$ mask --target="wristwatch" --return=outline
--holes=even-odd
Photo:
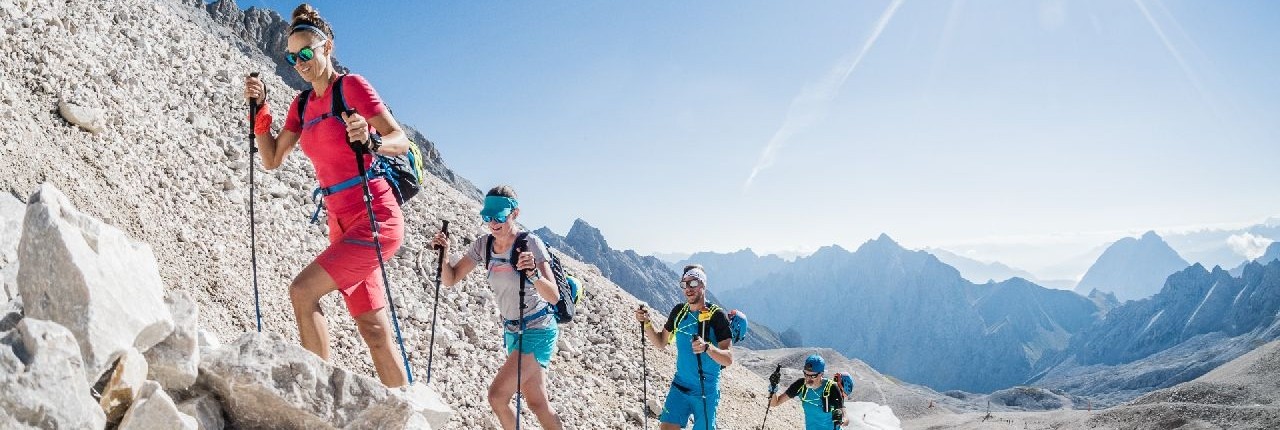
[[[376,134],[370,134],[369,137],[369,147],[372,152],[377,152],[382,144],[382,139],[380,135]]]
[[[541,275],[537,269],[531,269],[532,274],[527,276],[530,281],[531,282],[535,282],[540,279]]]

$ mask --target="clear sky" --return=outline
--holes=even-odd
[[[335,27],[338,58],[369,79],[403,122],[415,125],[437,144],[449,166],[484,189],[499,183],[514,184],[521,197],[523,223],[564,233],[577,217],[599,227],[614,248],[651,252],[812,249],[833,243],[852,248],[884,231],[906,246],[970,248],[1019,240],[1050,247],[1064,237],[1090,237],[1090,243],[1046,254],[1040,264],[1073,257],[1105,242],[1108,233],[1212,224],[1257,222],[1280,213],[1280,24],[1280,1],[1023,1],[879,1],[816,2],[739,1],[729,2],[469,2],[312,2]],[[287,15],[297,3],[241,1],[241,6],[266,6]],[[982,256],[1016,262],[1028,254],[1023,249]]]

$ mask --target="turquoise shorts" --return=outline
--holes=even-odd
[[[551,326],[544,328],[525,330],[522,344],[520,349],[522,354],[533,354],[538,363],[544,368],[548,368],[552,357],[556,351],[556,343],[559,331],[557,325],[553,322]],[[507,354],[511,354],[515,349],[519,333],[513,332],[505,332],[504,338]]]

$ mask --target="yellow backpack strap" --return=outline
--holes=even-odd
[[[688,313],[689,308],[687,302],[681,310],[677,315],[672,325],[673,329],[669,334],[668,343],[674,343],[676,334],[679,330],[679,325],[682,320]]]

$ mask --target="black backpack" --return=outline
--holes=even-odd
[[[576,313],[576,308],[582,298],[583,290],[579,281],[573,276],[565,271],[557,255],[548,246],[548,261],[551,267],[554,279],[560,294],[560,299],[554,305],[554,315],[558,323],[571,323]],[[491,234],[487,236],[485,251],[486,260],[485,267],[487,271],[492,258],[492,249],[495,238]],[[511,264],[515,264],[515,244],[528,240],[529,232],[520,232],[517,236],[516,240],[511,249]]]
[[[409,149],[406,153],[398,156],[390,156],[375,154],[373,169],[370,173],[387,179],[399,204],[402,205],[420,192],[425,174],[422,164],[421,150],[418,145],[410,140]],[[341,119],[341,113],[349,111],[342,92],[342,85],[346,74],[342,74],[333,82],[331,111],[313,120],[317,122],[333,117]],[[333,186],[328,189],[317,188],[315,195],[328,195],[359,183],[358,177]],[[304,116],[306,104],[313,90],[309,88],[302,91],[297,102],[300,123],[305,125],[306,121]],[[312,218],[314,222],[320,212],[318,207],[316,213]]]

